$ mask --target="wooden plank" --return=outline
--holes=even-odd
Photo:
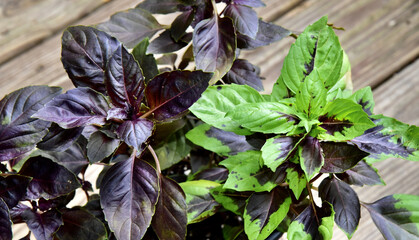
[[[346,31],[337,31],[343,46],[348,55],[352,65],[352,78],[356,89],[369,85],[376,86],[419,55],[419,24],[419,1],[413,0],[395,0],[391,1],[371,0],[320,0],[305,2],[276,21],[277,24],[298,32],[324,15],[329,15],[329,22],[346,29]],[[261,67],[262,74],[266,79],[265,88],[270,90],[280,73],[283,60],[288,51],[293,39],[287,39],[278,43],[244,54],[253,63]]]
[[[419,125],[419,60],[416,61],[391,78],[374,91],[374,99],[376,103],[374,114],[383,114],[397,119],[410,124]],[[419,163],[397,159],[388,159],[388,160],[374,164],[382,178],[386,182],[386,186],[357,187],[355,188],[361,201],[368,202],[373,202],[385,196],[398,193],[419,195],[419,186],[417,178],[419,170]],[[379,240],[383,239],[381,234],[372,221],[367,210],[362,208],[360,225],[352,239],[360,239]],[[335,233],[334,240],[347,239],[343,233],[335,228]]]
[[[105,4],[105,0],[75,0],[71,1],[53,0],[3,0],[0,4],[0,64],[8,59],[17,55],[23,52],[40,41],[50,36],[70,23],[89,13],[101,5]]]

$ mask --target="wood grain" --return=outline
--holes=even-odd
[[[93,11],[98,7],[106,3],[102,0],[73,0],[71,1],[63,0],[3,0],[0,9],[0,63],[4,62],[9,59],[18,55],[35,45],[40,41],[50,36],[70,23]]]

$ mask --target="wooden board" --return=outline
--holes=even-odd
[[[2,0],[0,4],[0,64],[5,61],[20,54],[36,44],[40,41],[50,36],[70,23],[88,14],[106,2],[102,0],[74,0],[70,1],[56,0]]]

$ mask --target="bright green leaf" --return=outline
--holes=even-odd
[[[293,192],[295,196],[296,199],[300,199],[299,198],[302,192],[306,187],[307,181],[304,173],[303,172],[299,172],[295,169],[291,168],[287,168],[286,173],[287,171],[287,180],[286,180],[289,185],[289,187]]]
[[[237,105],[245,103],[250,103],[263,102],[264,100],[262,96],[254,89],[246,85],[242,85],[230,84],[232,85],[214,86],[209,87],[202,95],[201,98],[188,109],[199,118],[208,124],[226,131],[232,131],[241,135],[251,134],[248,130],[240,127],[240,124],[232,120],[231,116],[226,116],[227,112],[233,110]]]

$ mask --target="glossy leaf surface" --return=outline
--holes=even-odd
[[[47,129],[51,123],[30,117],[40,109],[49,101],[60,93],[61,89],[57,87],[37,86],[31,86],[20,89],[5,96],[0,102],[0,161],[6,161],[20,156],[32,150],[35,146],[47,133]]]
[[[119,138],[130,146],[134,147],[139,152],[142,148],[142,144],[146,142],[148,138],[152,135],[153,127],[153,122],[149,120],[142,118],[137,119],[123,122],[117,129],[117,134]]]
[[[27,160],[18,173],[21,175],[32,177],[32,179],[27,189],[26,198],[32,200],[37,199],[41,197],[48,199],[55,198],[69,193],[80,187],[80,183],[75,175],[64,167],[46,158],[38,156],[39,157],[34,157]]]
[[[231,18],[233,21],[236,31],[248,36],[251,38],[255,38],[258,31],[258,20],[257,13],[250,7],[242,5],[236,4],[229,4],[224,10],[224,15]]]
[[[100,131],[97,131],[90,136],[89,141],[86,147],[87,149],[87,156],[89,160],[89,162],[93,163],[101,161],[112,154],[117,148],[121,142],[117,139],[111,138],[109,137],[104,133]]]
[[[368,154],[360,150],[356,146],[345,143],[325,142],[321,142],[320,144],[323,151],[324,159],[324,164],[321,170],[322,173],[341,173],[352,168],[360,162],[364,157],[368,156]]]
[[[329,204],[325,203],[321,209],[316,206],[316,213],[313,209],[312,205],[307,206],[293,221],[289,227],[287,234],[288,240],[313,239],[319,239],[328,240],[332,239],[333,232],[334,218],[335,213],[331,208]]]
[[[31,179],[28,177],[17,175],[9,175],[11,176],[4,177],[0,177],[0,197],[7,205],[10,210],[14,207],[22,200],[26,193],[26,189]]]
[[[275,171],[277,167],[283,163],[291,153],[297,142],[297,138],[282,136],[276,136],[278,137],[269,138],[263,146],[261,150],[262,152],[263,163],[273,171]]]
[[[114,52],[106,65],[105,76],[105,80],[107,92],[111,99],[113,104],[118,107],[124,107],[128,111],[132,108],[134,111],[139,109],[139,105],[144,95],[144,90],[145,86],[144,79],[142,72],[137,62],[131,54],[122,46],[120,46]]]
[[[63,223],[61,215],[58,211],[54,210],[47,211],[41,214],[28,210],[23,213],[22,216],[28,227],[32,233],[33,233],[37,240],[46,240],[53,239],[53,235]]]
[[[387,196],[373,203],[363,205],[368,209],[368,210],[375,224],[386,239],[419,239],[419,223],[418,219],[419,211],[419,198],[418,196],[402,194],[393,195]]]
[[[159,0],[145,0],[136,6],[136,8],[141,8],[150,11],[151,13],[164,14],[170,13],[178,11],[181,5],[179,0],[166,0],[163,2]]]
[[[231,111],[226,115],[242,126],[252,131],[264,133],[276,133],[274,134],[287,133],[293,129],[297,119],[293,116],[294,112],[288,105],[282,103],[274,102],[263,102],[256,104],[241,104],[237,106]]]
[[[223,182],[228,179],[227,178],[229,173],[227,169],[226,168],[218,167],[211,167],[213,168],[205,169],[194,174],[193,179],[196,180],[207,180],[217,182]]]
[[[39,155],[43,156],[63,166],[72,172],[77,175],[81,172],[83,168],[87,166],[89,163],[87,156],[86,147],[86,141],[84,138],[80,138],[75,142],[71,146],[64,151],[41,151]]]
[[[68,91],[64,94],[59,95],[49,102],[33,116],[45,120],[57,123],[61,127],[65,129],[94,124],[97,125],[101,125],[105,124],[107,113],[109,109],[109,105],[103,95],[89,88],[76,88]]]
[[[322,182],[319,187],[319,194],[322,200],[328,202],[332,205],[335,212],[335,221],[338,226],[344,231],[349,238],[353,235],[358,225],[360,218],[360,203],[357,195],[355,191],[346,183],[339,180],[335,178],[325,178]]]
[[[186,140],[184,129],[180,129],[173,134],[159,147],[155,149],[155,151],[159,159],[160,163],[161,169],[166,169],[177,163],[187,156],[191,152],[192,148],[191,144]]]
[[[112,15],[109,21],[102,23],[98,25],[98,29],[102,30],[119,39],[123,44],[129,48],[133,48],[139,43],[146,37],[151,38],[156,32],[162,28],[162,27],[152,15],[147,11],[143,9],[139,8],[131,9],[126,11],[115,13],[117,14]]]
[[[182,13],[178,16],[175,19],[172,23],[171,28],[171,35],[173,39],[177,42],[184,36],[185,32],[192,22],[195,16],[193,9],[188,10]]]
[[[218,183],[206,180],[198,180],[194,181],[190,181],[179,183],[186,195],[187,213],[188,224],[195,223],[199,222],[213,215],[216,211],[219,205],[210,194],[211,189],[221,185]]]
[[[337,174],[338,178],[342,180],[351,185],[361,186],[368,185],[385,185],[384,182],[378,174],[376,169],[374,168],[363,160],[357,163],[357,165],[341,174]]]
[[[283,81],[286,85],[294,94],[298,93],[301,85],[305,78],[314,70],[319,77],[323,82],[326,89],[330,88],[336,84],[340,76],[340,72],[343,60],[343,51],[337,37],[332,28],[327,25],[327,17],[323,17],[312,25],[308,26],[291,47],[289,53],[285,59],[283,68],[282,68],[280,77],[278,81]]]
[[[233,83],[241,85],[247,85],[252,87],[258,91],[262,91],[263,89],[263,85],[261,79],[259,75],[259,69],[246,60],[244,59],[236,59],[233,64],[231,68],[226,74],[223,78],[224,83]]]
[[[250,103],[263,102],[264,100],[260,94],[254,89],[245,85],[239,85],[231,84],[233,85],[215,86],[208,87],[201,97],[190,109],[192,113],[208,124],[220,129],[227,131],[232,131],[241,135],[250,133],[249,131],[240,126],[240,124],[232,120],[232,118],[225,115],[230,111],[236,108],[236,106],[242,103]]]
[[[324,160],[323,151],[320,144],[319,139],[308,136],[304,141],[302,147],[299,148],[300,161],[301,167],[304,171],[306,175],[307,179],[311,179],[313,176],[319,172],[321,168],[324,164]]]
[[[77,140],[81,134],[83,130],[83,127],[68,129],[64,129],[60,127],[56,124],[52,124],[48,131],[47,135],[42,139],[42,141],[37,144],[37,148],[48,151],[64,151],[70,147]]]
[[[185,112],[198,99],[208,86],[208,82],[211,78],[212,74],[199,71],[174,71],[162,73],[148,83],[145,93],[150,109],[154,114],[154,118],[161,121],[174,118]]]
[[[291,202],[291,197],[282,188],[278,187],[269,192],[253,193],[247,201],[247,203],[244,214],[244,223],[246,235],[251,239],[264,239],[268,237],[277,227],[285,217],[288,212]]]
[[[417,136],[419,136],[419,127],[402,123],[392,118],[380,115],[372,117],[377,126],[369,129],[364,132],[364,134],[352,140],[352,142],[358,146],[362,150],[371,154],[367,161],[370,163],[384,160],[391,157],[395,157],[415,161],[419,161],[419,141]]]
[[[61,60],[71,80],[76,87],[89,87],[102,93],[105,93],[104,76],[104,72],[108,61],[113,53],[121,44],[117,39],[104,32],[103,32],[92,27],[82,26],[73,26],[75,27],[70,27],[63,33],[62,40],[62,56]]]
[[[233,132],[228,132],[211,126],[207,124],[202,124],[189,131],[186,135],[187,138],[195,144],[205,148],[222,156],[231,156],[243,152],[250,150],[258,150],[258,143],[264,140],[259,139],[254,139],[250,136],[239,135]]]
[[[173,39],[172,34],[170,30],[166,30],[163,32],[156,38],[151,42],[148,48],[147,53],[158,54],[169,53],[177,51],[181,49],[187,45],[187,43],[182,41],[177,41]]]
[[[270,191],[277,185],[283,182],[286,176],[285,168],[278,168],[274,173],[268,168],[260,166],[261,160],[261,152],[257,151],[248,151],[246,152],[241,152],[234,156],[228,158],[219,164],[228,168],[230,172],[227,180],[225,184],[224,183],[224,188],[232,189],[238,191],[253,191],[257,192]]]
[[[105,216],[110,228],[118,239],[141,239],[144,235],[147,229],[151,223],[152,217],[155,211],[155,206],[157,202],[159,193],[159,180],[155,169],[147,163],[132,156],[112,166],[106,173],[102,181],[100,192],[101,205],[104,210]]]
[[[217,81],[224,76],[231,67],[235,58],[235,53],[236,45],[234,31],[234,27],[230,18],[220,18],[217,16],[213,16],[212,18],[201,21],[195,28],[193,36],[193,50],[197,69],[200,69],[206,72],[214,72],[212,83]]]
[[[326,130],[327,132],[319,134],[318,138],[323,140],[338,141],[352,140],[354,138],[363,134],[367,130],[375,126],[375,124],[369,119],[367,114],[363,111],[361,106],[349,100],[345,99],[337,99],[328,104],[325,108],[326,114],[320,117],[319,120],[321,122],[320,127]]]
[[[185,239],[186,235],[187,215],[187,208],[185,199],[185,195],[181,187],[174,181],[160,174],[160,190],[159,199],[156,206],[156,211],[154,216],[152,220],[152,227],[156,234],[160,239],[175,240],[179,239],[180,240]]]
[[[9,210],[6,203],[0,198],[0,239],[3,240],[11,240],[13,236],[12,229],[12,222],[10,216]]]
[[[251,192],[236,192],[236,191],[223,188],[223,186],[219,186],[219,187],[214,188],[210,191],[215,200],[219,203],[226,209],[240,216],[243,216],[246,203],[247,199],[251,196]]]
[[[54,237],[61,240],[68,239],[91,239],[93,240],[106,239],[107,235],[106,229],[103,223],[98,219],[91,214],[86,211],[79,209],[67,209],[62,212],[62,217],[64,225],[59,228]]]
[[[159,69],[158,71],[156,60],[152,54],[147,54],[147,49],[149,45],[149,41],[146,37],[144,40],[140,42],[137,46],[135,46],[132,52],[132,54],[134,57],[139,63],[143,73],[146,82],[147,82],[159,74]]]
[[[241,49],[252,49],[268,45],[272,43],[280,40],[290,35],[291,33],[290,31],[274,24],[273,23],[265,22],[259,19],[258,26],[258,30],[254,39],[250,37],[239,33],[237,35],[237,47]]]

